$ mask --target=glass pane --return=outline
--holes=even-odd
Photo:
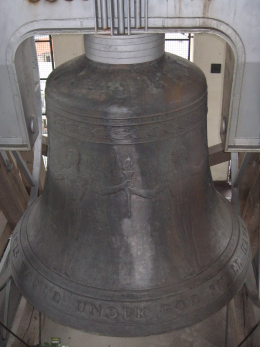
[[[50,43],[48,42],[35,42],[37,55],[38,59],[39,68],[40,78],[47,78],[48,76],[52,71],[52,59],[51,54]]]
[[[49,41],[50,37],[49,39],[49,35],[36,35],[34,37],[36,42],[38,40],[44,41],[42,40],[46,41]]]
[[[47,119],[45,115],[43,115],[42,118],[42,134],[47,135]]]
[[[46,113],[45,100],[45,93],[46,81],[44,80],[40,80],[41,92],[42,108],[42,114],[45,114]]]
[[[165,41],[165,52],[169,52],[170,53],[175,54],[182,57],[186,59],[188,59],[189,45],[189,41]]]
[[[48,161],[48,157],[46,156],[42,156],[45,169],[46,171],[47,169]]]

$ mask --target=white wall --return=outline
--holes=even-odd
[[[224,76],[224,70],[226,50],[226,44],[224,40],[215,35],[205,34],[194,34],[194,43],[193,62],[198,66],[199,66],[206,76],[208,87],[208,115],[207,119],[208,125],[208,146],[212,146],[221,142],[220,133],[220,128],[222,105],[223,86]],[[228,167],[228,162],[211,167],[213,179],[222,181],[227,179]],[[211,63],[221,64],[221,74],[211,73]]]
[[[84,53],[84,44],[83,35],[74,34],[68,35],[70,34],[63,34],[61,35],[53,35],[53,41],[54,55],[55,67],[57,67],[62,64]]]

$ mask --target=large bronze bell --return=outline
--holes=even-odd
[[[114,336],[142,336],[164,333],[193,324],[216,312],[230,300],[243,284],[250,261],[250,248],[248,234],[244,224],[225,199],[215,191],[209,168],[206,127],[207,101],[207,85],[203,74],[193,63],[170,54],[164,54],[164,34],[106,37],[85,35],[86,54],[60,66],[48,78],[46,92],[49,139],[48,170],[44,193],[29,208],[17,226],[12,239],[12,266],[14,279],[18,287],[31,304],[57,322],[89,332]]]

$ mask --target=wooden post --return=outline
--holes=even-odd
[[[240,206],[241,210],[241,215],[247,227],[249,233],[251,244],[252,254],[253,258],[258,248],[259,240],[258,242],[259,234],[259,221],[260,217],[259,215],[260,193],[260,188],[259,157],[257,153],[251,155],[250,161],[246,169],[239,185]],[[239,157],[241,163],[243,158],[243,153],[240,153]]]
[[[33,150],[29,151],[21,151],[20,153],[27,165],[27,167],[31,174],[32,174],[33,166],[34,154]],[[46,176],[46,173],[43,160],[41,157],[41,164],[39,180],[39,195],[41,195],[43,190]],[[27,181],[21,170],[21,174],[23,181],[23,182],[28,192],[30,192],[30,185]]]
[[[29,199],[29,196],[25,188],[18,170],[10,154],[7,151],[8,160],[13,164],[10,171],[8,171],[5,163],[1,155],[0,158],[0,207],[11,228],[13,229],[27,208]]]
[[[8,242],[8,240],[11,234],[12,230],[9,223],[7,221],[2,211],[0,211],[0,258],[1,258],[6,247]]]

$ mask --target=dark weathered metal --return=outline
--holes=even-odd
[[[13,275],[17,285],[28,300],[47,316],[63,324],[87,331],[111,336],[141,336],[163,333],[193,324],[216,312],[227,303],[243,284],[250,260],[249,238],[244,224],[231,208],[230,204],[215,191],[209,169],[206,128],[207,90],[204,74],[193,64],[174,55],[166,54],[155,61],[136,65],[111,65],[94,62],[82,56],[57,68],[48,79],[46,93],[49,139],[50,143],[47,179],[43,194],[28,210],[16,228],[12,240],[12,259]]]

